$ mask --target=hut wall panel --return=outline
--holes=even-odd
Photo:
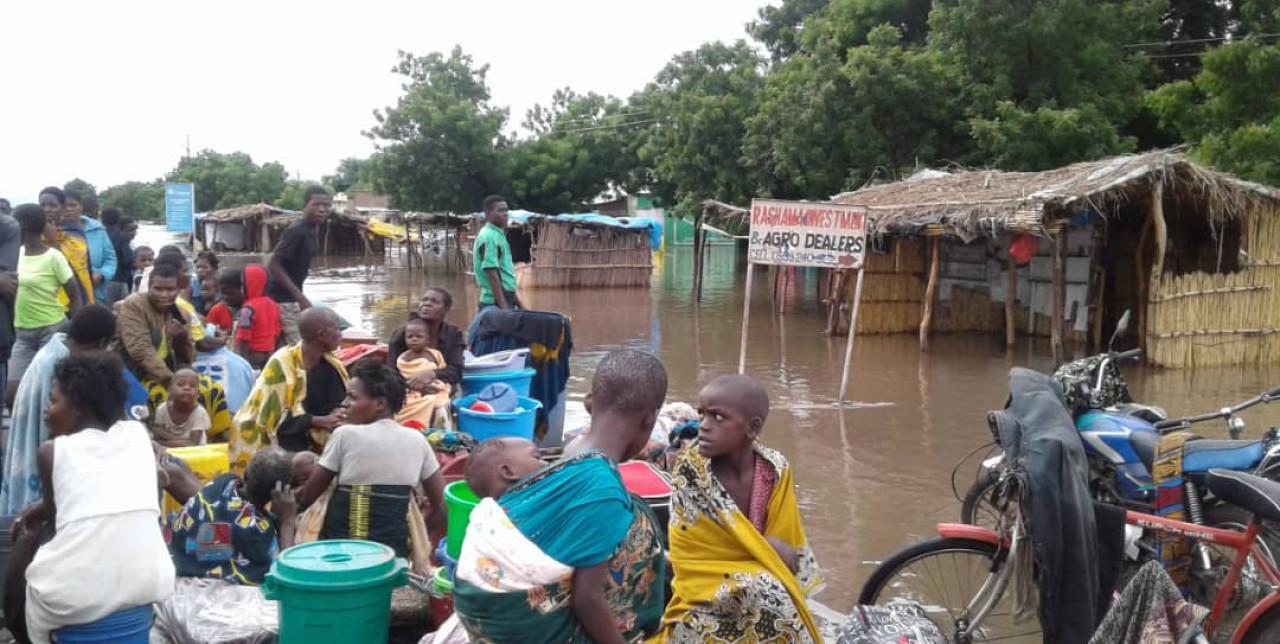
[[[547,221],[539,225],[533,253],[532,268],[525,284],[533,288],[622,287],[648,287],[652,276],[653,256],[648,231],[605,227],[588,227],[566,222]]]
[[[1280,210],[1256,206],[1248,214],[1248,261],[1246,269],[1236,273],[1214,274],[1200,272],[1177,276],[1164,275],[1149,304],[1148,356],[1157,365],[1176,368],[1232,364],[1260,364],[1280,361]]]

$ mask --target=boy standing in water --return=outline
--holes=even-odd
[[[674,487],[670,528],[670,555],[674,572],[673,597],[663,618],[663,629],[653,642],[747,641],[822,642],[814,619],[807,607],[807,597],[820,586],[819,572],[802,528],[790,465],[782,455],[757,441],[769,412],[769,397],[757,380],[741,375],[719,377],[703,389],[699,396],[700,427],[697,442],[680,454],[672,471]]]

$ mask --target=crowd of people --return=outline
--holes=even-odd
[[[328,216],[329,195],[317,186],[306,191],[303,216],[288,228],[267,264],[225,269],[213,253],[200,253],[192,264],[180,249],[133,247],[136,224],[107,211],[100,221],[82,213],[84,199],[56,188],[0,217],[0,352],[7,359],[11,414],[0,494],[0,515],[17,515],[4,601],[5,623],[20,641],[49,642],[56,632],[165,601],[184,578],[260,585],[278,553],[299,542],[352,538],[382,542],[419,568],[432,564],[432,541],[445,527],[444,478],[438,456],[419,428],[446,426],[450,399],[463,375],[465,337],[448,319],[454,299],[445,288],[428,287],[408,322],[390,340],[387,360],[368,359],[347,368],[339,358],[340,317],[304,296],[318,225]],[[433,637],[441,642],[589,642],[822,641],[805,599],[821,584],[804,532],[787,460],[758,442],[770,408],[760,383],[741,375],[718,378],[700,392],[698,438],[673,457],[670,529],[623,486],[618,464],[648,454],[667,392],[667,371],[651,353],[620,349],[599,362],[591,387],[590,428],[554,462],[544,462],[532,442],[508,437],[481,442],[468,456],[465,479],[479,498],[456,571],[456,616]],[[520,309],[505,232],[507,202],[495,196],[483,202],[487,224],[475,244],[481,308]],[[209,443],[227,442],[229,471],[203,485],[173,449]],[[161,491],[183,505],[168,517],[159,515]]]

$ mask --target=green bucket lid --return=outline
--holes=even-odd
[[[282,552],[272,566],[268,575],[277,585],[312,590],[350,590],[391,583],[403,585],[407,565],[403,560],[397,559],[392,548],[375,542],[352,540],[333,540],[300,544]]]

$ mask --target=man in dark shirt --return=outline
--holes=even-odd
[[[107,301],[103,304],[109,307],[115,302],[124,300],[132,292],[134,267],[132,243],[137,233],[137,224],[132,218],[122,217],[120,211],[113,209],[103,210],[102,218],[117,258],[117,270],[107,286]]]
[[[300,341],[298,323],[301,312],[311,307],[310,301],[303,293],[303,284],[309,272],[311,261],[317,246],[317,232],[320,225],[329,215],[331,207],[331,199],[327,191],[322,186],[310,186],[304,192],[304,208],[302,218],[286,228],[268,263],[271,281],[266,294],[279,304],[282,332],[285,343],[290,344]]]

